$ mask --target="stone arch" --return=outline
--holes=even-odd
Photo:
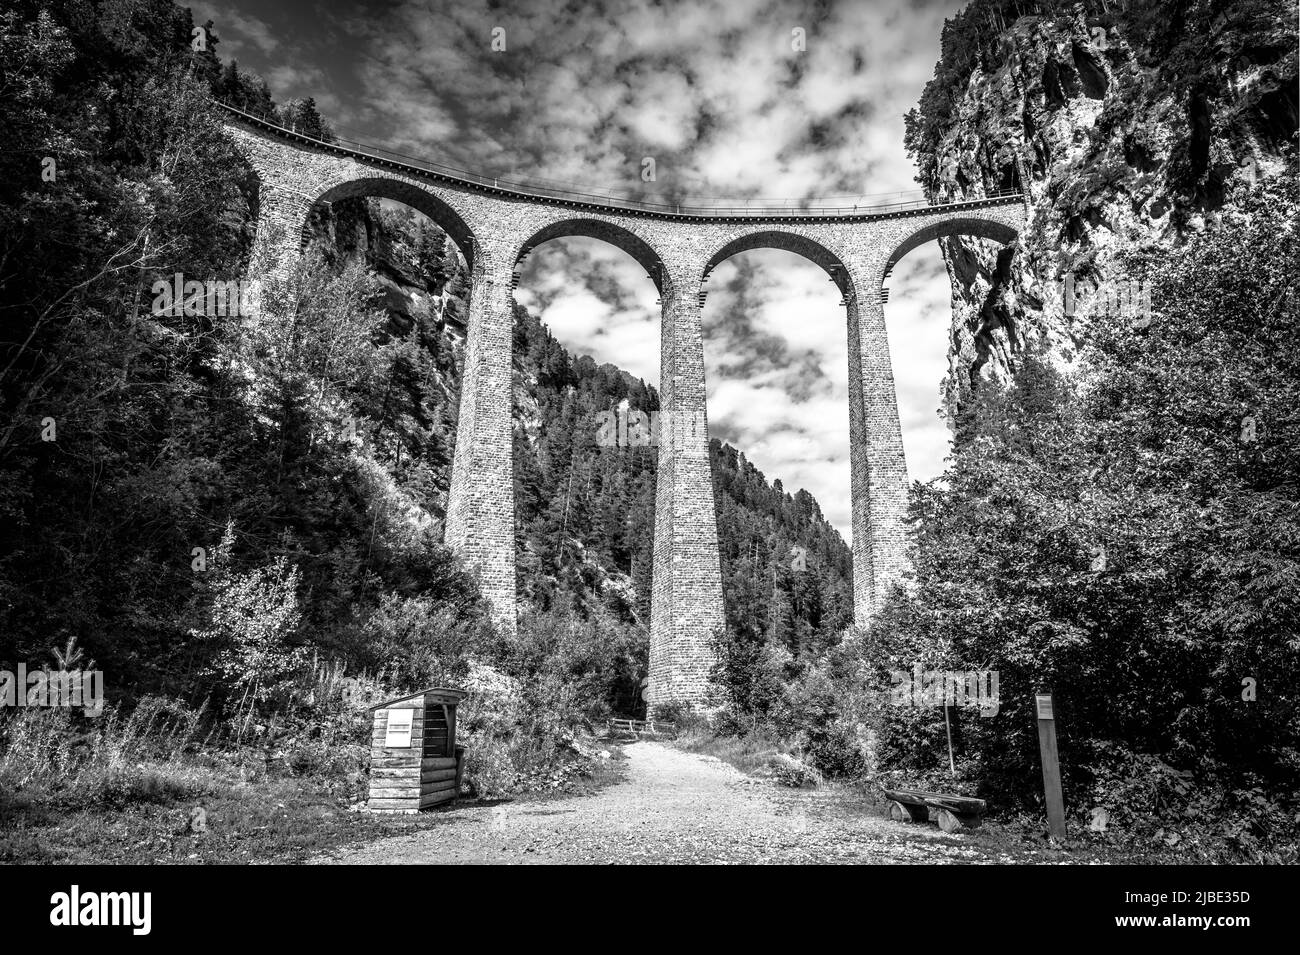
[[[758,249],[775,249],[797,254],[822,268],[830,277],[846,300],[850,299],[855,290],[852,274],[841,257],[816,240],[802,234],[779,229],[769,229],[756,231],[731,239],[719,249],[706,261],[701,277],[701,283],[706,280],[714,268],[735,255]]]
[[[443,199],[428,190],[399,179],[379,176],[349,179],[327,189],[314,199],[314,204],[333,202],[351,198],[368,197],[387,199],[403,203],[426,216],[452,239],[465,260],[467,268],[472,275],[476,248],[476,237],[461,215]]]
[[[622,226],[599,219],[582,217],[557,220],[539,229],[521,243],[511,262],[515,267],[536,247],[550,240],[573,237],[594,238],[605,242],[626,253],[644,268],[660,294],[664,291],[664,265],[658,252],[649,242]]]
[[[858,515],[867,513],[868,488],[863,479],[864,467],[858,460],[866,443],[865,432],[861,425],[862,415],[855,415],[855,408],[861,407],[860,368],[856,330],[859,310],[857,294],[862,280],[849,253],[854,241],[847,229],[837,233],[832,229],[814,228],[807,231],[763,226],[738,235],[733,229],[726,240],[705,260],[700,278],[701,291],[699,300],[702,312],[705,299],[703,284],[714,269],[735,256],[751,251],[770,249],[794,254],[823,270],[843,297],[839,304],[847,323],[847,381],[840,379],[847,387],[847,406],[841,406],[848,420],[848,445],[840,446],[849,452],[847,490],[853,502],[853,539],[854,580],[870,580],[870,575],[862,569],[872,558],[869,534],[863,532],[863,519]],[[731,597],[723,597],[729,606]]]
[[[907,567],[905,519],[908,501],[908,479],[898,404],[884,315],[887,298],[883,285],[897,263],[909,252],[930,241],[958,234],[996,241],[1008,247],[1018,239],[1023,216],[1018,208],[1009,215],[1005,207],[981,212],[933,213],[884,221],[870,238],[859,281],[870,294],[850,307],[851,395],[851,432],[857,433],[853,441],[854,569],[855,618],[858,626],[866,626],[879,610],[893,585],[902,579]]]
[[[884,273],[888,274],[903,257],[916,248],[930,241],[953,235],[965,235],[996,241],[1004,245],[1010,245],[1019,237],[1019,231],[1012,226],[993,218],[968,216],[941,219],[920,227],[896,244],[885,264]]]

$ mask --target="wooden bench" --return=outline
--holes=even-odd
[[[967,831],[979,827],[987,802],[977,798],[907,789],[886,789],[887,804],[886,811],[889,818],[895,821],[923,822],[936,821],[943,832],[952,833]]]

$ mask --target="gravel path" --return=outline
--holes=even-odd
[[[684,752],[651,741],[626,746],[628,778],[590,796],[504,803],[493,806],[468,804],[440,812],[437,825],[340,852],[320,861],[357,864],[452,863],[540,864],[555,863],[954,863],[1013,861],[984,844],[983,835],[945,836],[936,827],[891,823],[853,794],[831,790],[786,790],[767,780],[753,779],[715,758]]]

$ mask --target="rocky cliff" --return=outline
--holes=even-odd
[[[1016,249],[955,236],[941,242],[953,288],[953,316],[944,401],[950,412],[982,381],[1007,381],[1025,349],[1043,348],[1060,364],[1070,365],[1090,323],[1104,313],[1105,288],[1118,282],[1125,253],[1170,247],[1191,233],[1217,228],[1222,210],[1238,188],[1282,171],[1282,154],[1293,146],[1297,127],[1295,7],[1276,0],[1227,4],[1155,0],[1138,4],[977,0],[945,25],[943,55],[917,109],[908,116],[908,149],[919,164],[918,180],[934,198],[974,197],[1011,185],[1028,190],[1032,223]],[[1077,293],[1064,295],[1067,278]]]

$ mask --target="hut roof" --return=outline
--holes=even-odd
[[[432,697],[434,702],[442,704],[457,704],[468,696],[467,691],[446,687],[430,687],[382,702],[369,708],[372,711],[389,707],[395,704],[419,697]]]

